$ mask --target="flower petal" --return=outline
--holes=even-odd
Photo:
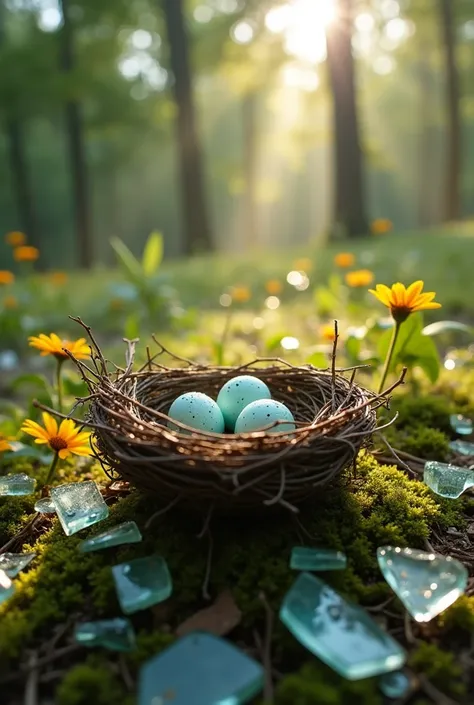
[[[392,285],[391,294],[391,303],[393,307],[401,306],[405,306],[406,300],[406,291],[405,287],[402,283],[398,282]]]
[[[59,450],[58,454],[60,459],[64,459],[68,457],[70,453],[70,451],[68,448],[64,448],[60,450]]]
[[[407,304],[410,305],[415,302],[416,298],[420,295],[423,289],[424,284],[423,280],[419,280],[412,283],[406,290],[406,296]]]
[[[42,416],[44,425],[48,434],[50,438],[56,436],[58,432],[58,425],[56,419],[47,412],[43,412]]]

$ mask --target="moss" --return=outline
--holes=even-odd
[[[433,684],[444,693],[455,696],[463,696],[466,691],[466,686],[462,679],[462,668],[456,661],[455,654],[445,651],[443,651],[434,644],[422,642],[410,656],[409,662],[411,667],[416,671],[423,672]]]
[[[348,681],[342,678],[326,667],[321,664],[313,662],[302,667],[299,672],[290,675],[284,678],[276,690],[275,705],[313,705],[317,703],[321,705],[382,705],[383,699],[373,678],[360,681]]]
[[[450,453],[449,446],[449,438],[445,433],[437,429],[425,426],[420,423],[415,423],[411,426],[399,429],[395,426],[387,428],[386,437],[391,445],[412,455],[429,460],[437,460],[441,462],[447,459]]]
[[[445,631],[457,631],[474,632],[474,597],[470,597],[466,595],[462,595],[450,608],[440,615],[438,619],[438,623]]]
[[[59,705],[99,705],[115,705],[119,703],[123,705],[132,705],[134,700],[131,696],[127,697],[123,687],[107,665],[97,657],[91,657],[86,663],[75,666],[69,670],[57,688],[55,702]]]
[[[391,403],[391,411],[390,416],[393,417],[393,412],[398,412],[398,416],[396,422],[396,428],[401,429],[409,428],[415,425],[420,425],[427,428],[436,429],[448,435],[452,435],[449,416],[454,410],[454,405],[447,400],[444,396],[425,395],[419,396],[403,395],[394,397]]]

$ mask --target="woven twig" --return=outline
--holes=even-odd
[[[158,342],[158,353],[153,356],[147,349],[147,363],[137,371],[133,372],[135,341],[127,341],[126,367],[109,366],[88,327],[79,319],[74,319],[84,327],[90,338],[92,349],[92,368],[69,353],[89,388],[89,396],[77,402],[90,404],[85,424],[93,428],[99,459],[110,478],[120,476],[143,490],[159,494],[165,502],[176,502],[220,508],[279,505],[295,512],[299,503],[317,493],[351,463],[377,428],[376,408],[387,404],[390,392],[403,381],[404,372],[396,384],[379,396],[355,383],[356,369],[336,370],[336,338],[330,370],[320,370],[308,365],[297,367],[277,358],[260,359],[238,367],[223,367],[199,365],[171,353]],[[273,423],[274,434],[263,431],[247,434],[215,434],[197,431],[173,420],[179,431],[169,430],[167,412],[172,402],[182,393],[201,390],[215,399],[222,385],[231,378],[243,373],[257,376],[269,386],[273,397],[287,405],[295,417],[297,429],[290,434],[278,431]],[[170,357],[176,366],[168,366],[161,363],[164,356]],[[343,375],[352,372],[349,380]]]

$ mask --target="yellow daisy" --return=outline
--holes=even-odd
[[[37,247],[24,245],[23,246],[15,247],[13,253],[14,260],[18,262],[27,261],[31,262],[35,261],[40,257],[40,253]]]
[[[3,451],[11,450],[11,446],[9,442],[0,434],[0,452],[5,452]]]
[[[39,350],[41,356],[52,355],[61,360],[65,360],[69,357],[65,351],[65,348],[74,355],[77,359],[86,359],[90,354],[90,348],[87,344],[85,338],[81,338],[75,341],[61,340],[56,334],[52,333],[49,336],[44,334],[29,337],[29,345]]]
[[[391,289],[387,285],[377,284],[375,290],[369,290],[379,301],[389,308],[395,321],[401,323],[413,312],[430,309],[437,309],[441,307],[440,303],[434,301],[436,294],[435,292],[428,292],[422,293],[424,283],[421,279],[407,287],[399,282],[392,285]]]
[[[89,456],[93,454],[89,444],[90,432],[86,431],[80,431],[72,419],[64,419],[59,426],[55,418],[46,412],[42,413],[44,428],[36,422],[29,419],[24,422],[21,428],[22,431],[34,437],[37,444],[48,444],[53,451],[58,454],[60,459],[65,459],[71,454],[82,456]]]

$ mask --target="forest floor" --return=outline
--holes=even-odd
[[[175,509],[158,516],[163,503],[124,484],[113,486],[98,463],[83,459],[63,463],[55,482],[95,479],[103,491],[110,510],[109,519],[68,538],[55,517],[34,514],[34,496],[0,498],[0,550],[37,552],[32,564],[15,579],[16,593],[0,607],[0,702],[9,705],[135,705],[140,665],[168,646],[189,627],[187,619],[216,630],[267,666],[266,691],[251,702],[255,705],[387,705],[390,701],[402,705],[469,705],[474,699],[474,500],[469,492],[456,501],[438,497],[423,483],[417,467],[411,472],[389,454],[376,436],[369,449],[360,452],[356,466],[345,471],[337,482],[294,516],[261,512],[256,516],[215,517],[201,539],[206,513],[197,505],[195,514]],[[391,701],[380,692],[376,679],[345,681],[299,645],[277,617],[280,605],[297,574],[289,568],[290,549],[298,544],[343,550],[349,559],[347,569],[326,574],[322,577],[345,597],[362,605],[408,652],[406,671],[410,678],[411,693]],[[183,308],[197,305],[203,313],[198,331],[163,330],[163,337],[182,354],[212,356],[212,341],[227,315],[216,303],[222,290],[235,283],[252,288],[252,299],[235,312],[225,352],[229,364],[271,351],[300,364],[314,351],[321,315],[313,319],[316,298],[305,293],[283,292],[278,312],[264,307],[265,281],[285,277],[288,265],[283,256],[245,260],[237,270],[234,257],[166,265],[174,284],[180,284]],[[474,251],[474,226],[464,224],[440,232],[408,234],[327,250],[313,256],[314,269],[323,272],[339,249],[355,251],[361,265],[376,271],[378,283],[426,278],[428,289],[435,289],[443,306],[443,317],[471,320],[474,304],[467,294]],[[474,372],[469,365],[443,370],[435,385],[416,378],[395,394],[390,412],[380,411],[381,422],[398,411],[398,420],[386,433],[391,445],[417,458],[462,462],[448,447],[454,435],[450,425],[451,412],[474,416]],[[445,612],[427,624],[413,623],[382,577],[375,556],[380,545],[408,546],[454,556],[468,566],[470,577],[466,594]],[[173,579],[173,595],[165,602],[130,617],[137,633],[137,649],[121,654],[100,648],[89,650],[74,643],[73,630],[77,622],[121,616],[110,566],[155,552],[166,559]],[[78,552],[79,541],[127,519],[136,521],[143,535],[143,542],[86,554]],[[78,295],[72,313],[87,320],[102,274],[87,277],[89,291],[84,295],[84,275],[72,275]],[[48,468],[39,460],[19,458],[7,463],[2,472],[24,472],[44,483]],[[349,310],[356,326],[377,310],[364,299]],[[298,338],[299,347],[287,350],[277,346],[284,335]],[[266,321],[270,329],[265,335],[252,326],[256,318]],[[218,600],[218,616],[197,614]],[[0,408],[0,421],[5,421],[8,403]],[[207,573],[211,538],[212,550],[209,577]]]

